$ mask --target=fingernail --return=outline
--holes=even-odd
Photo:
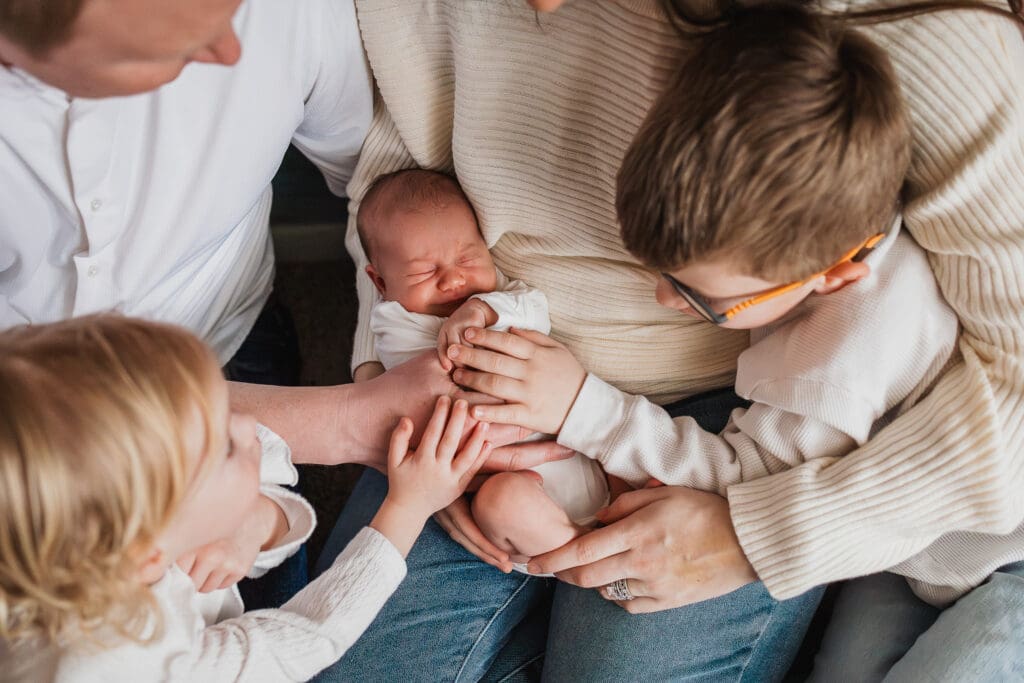
[[[463,371],[460,369],[456,369],[453,374],[453,379],[457,382],[461,382],[463,375]]]
[[[449,348],[447,353],[450,358],[457,358],[459,354],[459,348],[453,345]]]
[[[476,337],[476,331],[474,328],[470,328],[466,330],[465,329],[464,336],[468,339],[472,339]]]
[[[542,573],[541,568],[533,562],[527,564],[526,569],[531,574],[538,574]]]

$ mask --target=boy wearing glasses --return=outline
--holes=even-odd
[[[655,296],[661,304],[712,324],[750,331],[750,346],[738,359],[735,391],[751,405],[735,409],[722,433],[704,432],[692,417],[672,417],[642,396],[627,395],[589,374],[556,341],[524,333],[500,343],[486,332],[468,331],[473,344],[508,352],[503,373],[456,370],[456,381],[505,399],[523,427],[559,433],[558,442],[598,460],[606,472],[639,487],[649,479],[723,493],[730,484],[771,474],[815,458],[834,458],[855,450],[903,408],[920,399],[953,353],[958,320],[943,300],[923,251],[900,228],[898,200],[909,161],[909,129],[894,73],[885,53],[857,32],[797,8],[773,7],[742,9],[728,23],[706,33],[649,114],[626,155],[619,174],[616,203],[625,248],[659,275]],[[458,346],[448,352],[471,366],[485,355]],[[604,589],[610,599],[632,599],[627,585],[617,581]],[[578,392],[559,392],[560,385],[579,387]]]
[[[736,392],[752,404],[735,410],[722,434],[703,433],[689,417],[670,419],[657,405],[613,390],[595,377],[587,377],[560,432],[560,442],[599,459],[607,471],[638,485],[648,477],[723,493],[728,485],[774,473],[813,458],[842,456],[864,443],[904,406],[920,398],[948,360],[954,348],[958,320],[941,296],[923,251],[899,227],[898,200],[909,160],[909,128],[895,76],[884,52],[855,31],[798,9],[768,8],[744,10],[727,25],[707,33],[646,120],[623,161],[618,180],[617,207],[625,248],[660,275],[655,294],[660,304],[720,326],[750,330],[750,347],[738,357]]]

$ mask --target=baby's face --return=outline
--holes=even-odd
[[[472,209],[462,202],[452,201],[443,207],[409,211],[394,210],[377,232],[373,250],[373,264],[366,269],[385,300],[399,302],[407,311],[445,317],[455,311],[467,298],[477,293],[493,291],[497,283],[496,271],[485,242],[480,234]]]

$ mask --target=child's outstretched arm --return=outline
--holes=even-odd
[[[408,448],[414,425],[404,417],[392,435],[388,458],[390,490],[371,526],[362,529],[325,572],[278,609],[255,610],[204,628],[194,614],[169,625],[158,651],[143,647],[126,654],[114,649],[111,656],[83,664],[92,676],[121,680],[127,676],[139,680],[211,680],[304,681],[339,659],[366,629],[406,574],[404,558],[429,516],[458,497],[488,455],[491,446],[484,440],[488,425],[479,423],[464,440],[467,403],[440,397],[420,444],[414,451]],[[188,583],[173,587],[173,595],[188,595]],[[166,611],[180,606],[176,603],[165,606]],[[73,663],[67,673],[74,679]],[[180,573],[178,581],[190,582]]]

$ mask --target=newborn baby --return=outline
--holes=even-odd
[[[544,294],[497,272],[479,229],[473,208],[455,180],[440,172],[412,169],[384,175],[376,179],[362,200],[357,218],[359,236],[369,264],[365,269],[383,299],[373,307],[370,322],[378,357],[387,369],[430,349],[440,348],[442,353],[452,343],[463,342],[462,333],[467,327],[516,328],[550,332],[547,303]],[[496,474],[485,481],[473,499],[472,512],[481,530],[497,546],[508,553],[519,571],[530,557],[558,547],[587,530],[595,521],[592,514],[609,502],[609,489],[606,477],[596,462],[578,453],[570,459],[547,463],[528,470]]]

